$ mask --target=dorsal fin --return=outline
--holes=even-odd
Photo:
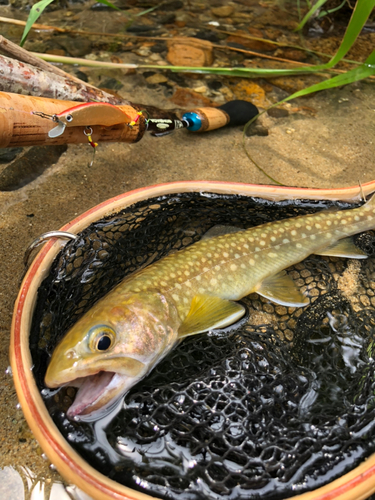
[[[217,225],[216,225],[211,228],[203,235],[201,239],[204,240],[213,238],[219,236],[236,233],[238,232],[245,231],[243,228],[240,228],[235,226]]]

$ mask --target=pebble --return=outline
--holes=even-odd
[[[170,64],[177,66],[188,66],[192,67],[211,66],[213,61],[213,50],[211,42],[204,40],[198,40],[194,38],[184,37],[173,39],[168,40],[168,50],[167,59]]]
[[[146,57],[150,55],[151,53],[151,52],[149,47],[140,47],[140,48],[135,50],[134,52],[138,55],[142,57]]]
[[[230,5],[225,6],[213,8],[211,9],[211,13],[217,17],[223,18],[228,17],[232,15],[234,11],[234,7]]]
[[[153,84],[158,84],[163,83],[168,81],[168,79],[165,75],[157,73],[147,77],[146,79],[148,83]]]
[[[203,85],[195,88],[194,87],[194,91],[200,93],[206,93],[208,90],[207,86]]]
[[[281,118],[286,117],[290,114],[289,113],[286,109],[280,108],[272,108],[267,111],[267,113],[268,115],[274,118]]]

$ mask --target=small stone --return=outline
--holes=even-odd
[[[134,53],[142,57],[146,57],[150,55],[151,53],[150,48],[148,47],[139,47],[141,48],[137,49],[133,52],[136,52]]]
[[[202,93],[202,94],[207,92],[208,88],[204,85],[202,86],[201,86],[194,88],[194,90],[195,92]]]
[[[228,17],[232,15],[234,11],[234,7],[230,5],[226,5],[228,6],[224,6],[213,8],[211,9],[211,13],[217,17],[224,18]]]
[[[163,83],[168,81],[168,79],[165,75],[157,73],[147,77],[146,79],[148,83],[153,84],[158,84]]]
[[[290,114],[289,113],[286,109],[280,108],[272,108],[267,111],[267,113],[268,115],[274,118],[281,118],[286,117]]]
[[[206,97],[200,94],[189,89],[178,88],[170,100],[175,104],[180,107],[199,107],[212,106],[212,101]]]
[[[264,137],[269,135],[269,132],[267,128],[255,122],[250,125],[250,126],[246,128],[246,132],[245,133],[247,137],[254,136],[259,136]]]
[[[168,41],[168,50],[167,59],[172,65],[179,66],[201,67],[202,66],[211,66],[213,61],[213,51],[212,44],[208,41],[185,37],[181,37],[179,38],[175,38]]]

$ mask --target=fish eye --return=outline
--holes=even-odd
[[[73,120],[73,119],[72,115],[68,114],[66,117],[66,121],[68,122],[72,122]]]
[[[115,343],[115,333],[112,328],[105,326],[98,326],[93,328],[90,334],[90,347],[92,351],[97,352],[103,352],[107,351],[113,347]]]

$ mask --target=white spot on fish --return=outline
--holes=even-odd
[[[277,254],[272,252],[270,252],[269,254],[268,252],[268,256],[271,258],[277,258]]]
[[[321,229],[322,226],[318,223],[316,223],[315,226],[316,229]]]
[[[308,225],[307,224],[306,228],[309,232],[312,228],[312,226]]]
[[[249,263],[251,266],[255,265],[255,260],[254,259],[250,259],[249,262]]]
[[[306,234],[304,233],[302,233],[301,236],[302,238],[306,238]]]
[[[274,242],[276,241],[276,237],[275,236],[271,236],[271,241]]]
[[[185,276],[190,276],[190,272],[186,270],[187,271],[184,271]]]
[[[218,265],[216,267],[215,265],[215,270],[218,271],[222,268]]]
[[[296,236],[297,235],[297,231],[296,230],[292,230],[291,233],[292,236]]]
[[[266,244],[264,240],[261,240],[260,243],[261,246],[265,246],[265,244]]]
[[[298,249],[302,248],[302,244],[300,243],[296,243],[296,248],[300,248]]]
[[[230,270],[232,271],[236,271],[237,269],[237,265],[235,264],[231,264],[230,266]]]
[[[210,285],[214,286],[217,285],[218,282],[216,278],[212,278],[210,281]]]
[[[229,254],[226,252],[224,252],[223,255],[226,259],[227,258],[229,257]]]
[[[172,294],[172,298],[176,301],[179,301],[180,299],[180,297],[176,294]]]
[[[284,238],[283,241],[284,244],[286,244],[290,243],[290,240],[286,238]]]
[[[315,235],[311,235],[310,238],[311,240],[315,240],[316,238],[316,236]]]

